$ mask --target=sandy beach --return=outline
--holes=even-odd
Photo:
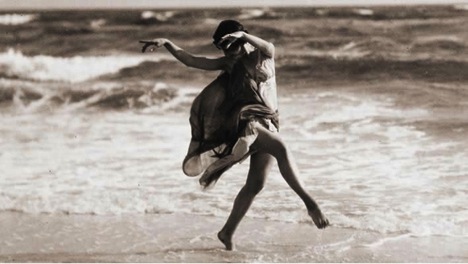
[[[241,224],[235,240],[237,244],[236,250],[231,252],[224,250],[216,237],[217,230],[222,226],[224,219],[217,217],[174,214],[134,215],[110,216],[29,214],[17,213],[1,213],[0,262],[464,262],[468,261],[468,254],[462,246],[462,238],[456,243],[447,238],[415,237],[402,235],[384,236],[375,233],[332,227],[323,231],[317,229],[309,223],[286,223],[248,218]],[[455,243],[461,246],[454,247]]]

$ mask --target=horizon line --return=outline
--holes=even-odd
[[[302,7],[307,8],[320,8],[359,7],[378,7],[421,6],[447,6],[468,5],[468,2],[460,2],[453,1],[449,2],[432,2],[428,3],[418,2],[397,3],[393,2],[387,3],[379,2],[368,3],[346,4],[342,3],[314,4],[309,3],[307,4],[294,3],[290,4],[277,4],[265,5],[259,4],[237,5],[233,4],[217,5],[191,5],[189,4],[184,6],[176,5],[161,5],[157,6],[151,5],[123,6],[115,5],[117,6],[106,6],[102,5],[96,6],[58,6],[52,7],[36,6],[24,7],[12,6],[0,7],[0,12],[5,11],[43,10],[58,10],[56,11],[65,10],[129,10],[152,9],[221,9],[244,8],[298,8]]]

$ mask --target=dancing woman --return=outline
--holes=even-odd
[[[233,208],[224,226],[218,234],[218,238],[225,246],[228,251],[233,249],[232,237],[237,227],[249,208],[255,197],[263,188],[267,176],[276,158],[282,176],[288,184],[304,202],[310,216],[317,227],[321,229],[327,227],[329,223],[316,202],[305,190],[298,179],[299,172],[291,153],[279,135],[279,127],[274,58],[276,49],[273,44],[249,33],[242,24],[234,20],[224,20],[218,26],[213,36],[213,44],[224,53],[224,57],[212,58],[192,55],[165,38],[139,41],[143,44],[142,52],[154,47],[164,47],[177,59],[189,67],[212,71],[221,70],[221,74],[199,94],[192,104],[190,120],[192,131],[192,139],[183,166],[184,173],[189,176],[197,176],[203,173],[199,181],[202,186],[207,187],[214,184],[227,169],[250,156],[250,166],[246,182],[235,199]]]

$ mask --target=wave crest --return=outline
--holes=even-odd
[[[0,15],[0,24],[5,25],[17,25],[29,23],[37,18],[37,15],[33,14],[2,14],[4,15]]]
[[[428,51],[430,52],[436,50],[444,50],[454,52],[461,52],[466,50],[466,45],[462,40],[455,36],[442,36],[438,37],[434,37],[422,39],[415,41],[411,47],[412,51]]]
[[[39,81],[57,81],[75,83],[93,79],[102,75],[117,73],[121,68],[132,67],[137,65],[148,59],[148,57],[140,56],[95,56],[85,57],[81,56],[67,57],[55,57],[43,55],[33,56],[25,56],[22,52],[9,49],[8,51],[0,54],[0,75],[10,78]],[[153,60],[159,61],[159,59],[153,57]]]
[[[79,88],[69,87],[64,87],[60,84],[56,85],[50,84],[47,88],[23,81],[0,79],[0,103],[10,105],[17,109],[27,112],[46,110],[52,110],[56,108],[62,108],[68,110],[98,107],[102,109],[141,109],[155,106],[160,107],[177,104],[177,97],[187,97],[183,92],[179,93],[180,90],[162,83],[150,84],[152,83],[143,83],[122,85],[121,83],[104,83],[85,85]]]
[[[148,11],[143,11],[140,16],[139,24],[146,24],[150,25],[151,24],[155,24],[163,22],[168,22],[176,13],[173,11],[158,12]]]

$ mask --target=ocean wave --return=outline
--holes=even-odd
[[[181,96],[184,97],[191,97],[180,91],[184,88],[176,88],[160,82],[155,84],[143,83],[127,85],[118,83],[103,83],[93,84],[87,87],[66,87],[42,88],[35,83],[20,81],[13,81],[5,79],[0,79],[0,103],[9,104],[16,108],[28,112],[37,111],[41,109],[45,109],[50,110],[62,107],[68,110],[95,107],[103,109],[138,109],[154,107],[162,107],[175,106],[180,103],[176,98]]]
[[[367,9],[362,8],[358,9],[354,9],[353,11],[357,14],[363,16],[370,16],[374,15],[374,11],[371,9]]]
[[[352,48],[365,51],[376,52],[380,51],[381,52],[399,52],[403,49],[401,44],[398,43],[391,39],[387,38],[375,37],[373,37],[368,39],[354,43],[355,44]]]
[[[355,59],[353,60],[364,59],[367,57],[381,57],[386,58],[390,61],[392,57],[395,57],[405,51],[405,47],[393,40],[381,37],[373,37],[358,41],[353,41],[347,42],[343,40],[312,41],[307,44],[315,50],[309,52],[315,56],[326,57],[330,57],[334,59]]]
[[[444,50],[452,52],[461,52],[465,51],[467,47],[463,40],[455,36],[432,36],[434,37],[429,37],[417,39],[411,46],[411,50],[415,52],[421,51],[432,52],[435,50]]]
[[[10,49],[6,52],[0,53],[0,76],[27,80],[44,81],[55,81],[75,83],[93,79],[102,75],[116,73],[121,69],[127,67],[135,66],[150,58],[142,56],[95,56],[85,57],[81,56],[67,57],[55,57],[42,55],[34,56],[26,56],[21,52]],[[160,61],[157,57],[152,56],[149,60]]]
[[[431,82],[463,82],[468,80],[468,75],[466,74],[468,67],[468,61],[458,61],[449,59],[425,58],[393,58],[386,56],[364,49],[360,49],[357,44],[353,43],[338,50],[330,51],[321,51],[313,52],[308,56],[290,56],[277,61],[278,69],[282,73],[278,77],[279,83],[283,77],[286,80],[300,80],[306,84],[309,80],[313,81],[322,80],[394,80],[398,79],[430,81]]]
[[[157,23],[166,22],[170,20],[176,13],[177,12],[171,11],[158,12],[150,11],[143,11],[140,16],[139,24],[153,24]]]
[[[107,20],[102,18],[100,19],[95,19],[90,22],[90,24],[91,28],[96,29],[98,29],[106,25],[107,24]]]
[[[232,199],[245,180],[246,167],[235,166],[216,187],[208,192],[199,191],[198,181],[184,178],[180,169],[180,161],[185,152],[190,133],[186,114],[175,115],[170,113],[142,115],[140,111],[113,112],[109,111],[98,115],[72,115],[54,114],[5,117],[2,129],[6,139],[2,143],[7,150],[4,154],[6,177],[0,192],[0,210],[14,210],[29,213],[54,213],[118,215],[124,213],[139,214],[180,213],[226,216],[231,208]],[[446,179],[440,182],[433,176],[461,175],[465,168],[466,155],[462,152],[457,156],[453,147],[457,142],[434,146],[431,138],[412,126],[413,120],[432,115],[432,110],[413,114],[412,109],[398,108],[386,96],[383,102],[371,100],[364,93],[354,94],[328,91],[319,95],[315,92],[300,94],[288,103],[282,102],[282,115],[289,123],[282,132],[286,140],[290,140],[295,151],[304,149],[303,155],[298,155],[298,165],[303,168],[302,178],[306,186],[314,186],[320,181],[322,186],[313,191],[335,227],[389,234],[409,233],[421,235],[439,234],[443,235],[466,234],[466,207],[459,202],[455,208],[453,201],[463,201],[465,186]],[[249,214],[253,217],[284,222],[311,222],[304,207],[285,185],[278,172],[273,171],[268,192]],[[88,89],[90,94],[74,94],[74,99],[78,104],[116,107],[110,99],[141,98],[137,88],[125,90],[117,87],[103,92]],[[302,140],[290,129],[294,125],[318,136]],[[147,88],[147,92],[171,93],[170,88],[161,83]],[[340,124],[338,128],[318,127],[325,122]],[[31,98],[41,94],[31,83]],[[170,104],[182,96],[178,93],[175,97],[167,96]],[[29,162],[23,159],[24,149],[28,150]],[[314,105],[312,113],[302,106]],[[425,158],[428,152],[434,152],[433,158]],[[16,129],[19,119],[23,129]],[[407,97],[417,100],[418,94]],[[443,120],[438,123],[445,128]],[[320,146],[335,146],[328,149]]]
[[[453,6],[455,10],[456,9],[457,10],[468,11],[468,4],[458,4]]]
[[[38,16],[34,14],[2,14],[4,15],[0,15],[0,24],[5,25],[19,25],[28,23],[36,19]]]
[[[128,214],[141,215],[183,213],[195,215],[225,217],[229,209],[228,201],[222,202],[223,208],[206,203],[214,198],[205,197],[193,190],[189,192],[180,191],[176,199],[165,192],[159,193],[152,188],[139,189],[112,187],[108,186],[105,195],[96,187],[97,183],[91,178],[79,188],[71,189],[63,188],[62,192],[57,192],[50,194],[44,192],[32,193],[26,198],[15,195],[11,190],[0,193],[0,211],[8,211],[37,214],[42,213],[60,214],[105,215],[117,215]],[[361,212],[351,215],[346,215],[328,210],[327,215],[332,223],[332,227],[364,231],[394,236],[402,236],[422,237],[438,236],[466,238],[468,234],[465,229],[466,222],[461,213],[454,217],[448,217],[440,216],[435,213],[424,215],[419,215],[415,213],[411,215],[403,215],[394,211]],[[299,207],[291,208],[271,205],[265,206],[256,205],[255,210],[250,211],[250,218],[289,223],[309,223],[313,222],[303,209]],[[379,242],[364,245],[368,247],[378,246]]]
[[[257,9],[253,8],[255,9],[243,9],[241,10],[241,14],[238,15],[238,18],[242,20],[255,19],[275,18],[277,17],[277,14],[273,11],[272,10],[267,8],[261,9]]]

